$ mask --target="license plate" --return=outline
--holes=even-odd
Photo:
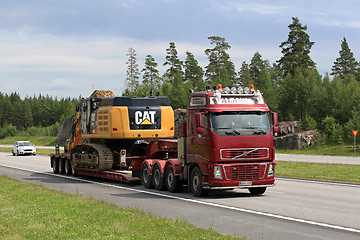
[[[250,181],[245,181],[243,182],[239,182],[239,186],[251,186],[252,184],[252,182]]]

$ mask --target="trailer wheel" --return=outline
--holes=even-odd
[[[53,173],[57,174],[58,172],[59,174],[59,160],[56,158],[52,158],[52,161]]]
[[[191,170],[190,187],[192,192],[196,197],[200,197],[208,195],[209,191],[208,189],[204,189],[202,183],[202,175],[201,171],[198,167],[194,167],[192,171]]]
[[[175,176],[173,166],[171,165],[169,165],[166,170],[165,178],[166,180],[166,186],[169,192],[176,193],[174,192],[179,192],[181,189],[181,184],[180,180],[178,176]]]
[[[163,178],[161,173],[161,169],[159,165],[155,165],[155,166],[152,172],[153,178],[153,183],[156,190],[162,190],[164,189]]]
[[[71,175],[72,174],[72,170],[70,162],[70,160],[66,159],[65,160],[65,174],[67,175]]]
[[[77,176],[77,172],[75,166],[74,167],[71,163],[71,173],[73,176]]]
[[[64,174],[65,172],[65,159],[59,159],[59,170],[60,174]]]
[[[265,193],[266,189],[266,187],[255,187],[253,188],[249,188],[249,192],[253,195],[263,195],[261,194]]]
[[[152,184],[152,180],[149,169],[148,164],[144,163],[146,164],[143,164],[141,171],[141,183],[144,187],[148,189],[153,187]]]

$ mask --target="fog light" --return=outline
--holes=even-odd
[[[214,166],[214,178],[218,179],[222,179],[222,175],[221,168],[220,166]]]
[[[270,164],[269,166],[268,177],[274,176],[274,164]]]

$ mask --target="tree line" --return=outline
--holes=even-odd
[[[278,113],[280,121],[289,121],[296,120],[300,122],[303,129],[319,129],[325,142],[338,143],[351,140],[352,136],[351,130],[360,128],[360,124],[358,120],[360,116],[360,67],[344,36],[341,42],[339,56],[334,62],[330,74],[320,75],[316,67],[316,63],[310,57],[311,49],[315,43],[311,41],[307,32],[307,25],[302,25],[298,17],[293,17],[292,22],[288,25],[289,31],[288,38],[279,45],[283,57],[271,64],[268,60],[264,60],[260,52],[255,52],[249,64],[243,60],[239,71],[235,71],[235,65],[227,52],[231,47],[224,38],[217,36],[212,36],[208,38],[212,47],[204,50],[208,60],[208,65],[202,68],[191,52],[186,52],[186,57],[184,61],[180,60],[174,42],[170,42],[163,65],[168,67],[165,73],[161,76],[157,70],[158,64],[151,55],[147,55],[143,69],[139,70],[135,50],[130,47],[128,52],[127,71],[127,88],[122,95],[129,96],[149,96],[153,94],[168,96],[174,108],[185,108],[187,104],[189,95],[189,89],[204,91],[206,86],[213,87],[220,83],[224,86],[247,86],[251,83],[255,84],[255,88],[261,90],[270,108]]]
[[[13,136],[20,132],[32,135],[47,135],[56,136],[60,124],[63,120],[72,116],[75,112],[77,107],[80,103],[80,98],[69,98],[55,99],[47,95],[45,96],[42,95],[30,97],[25,97],[23,100],[18,93],[5,94],[0,92],[0,139],[9,136]]]
[[[238,72],[228,52],[231,47],[223,37],[217,36],[208,37],[211,47],[203,51],[209,59],[208,65],[202,68],[192,53],[187,50],[185,59],[179,59],[175,43],[170,41],[163,64],[166,68],[165,73],[161,75],[158,69],[159,65],[151,55],[146,55],[144,67],[139,69],[135,50],[130,47],[127,53],[127,68],[126,89],[122,95],[127,96],[141,96],[160,95],[169,97],[173,108],[186,108],[190,92],[190,88],[196,91],[203,91],[208,86],[213,87],[220,83],[224,86],[247,86],[251,83],[262,92],[270,108],[278,113],[281,121],[299,120],[303,129],[319,129],[325,141],[336,143],[352,140],[351,130],[360,129],[359,117],[360,103],[360,67],[344,36],[341,42],[339,56],[334,62],[330,74],[320,75],[316,68],[316,64],[310,57],[311,49],[315,44],[307,33],[307,25],[302,25],[298,17],[293,17],[290,24],[288,38],[279,45],[282,54],[281,58],[272,64],[263,58],[260,52],[255,52],[250,62],[242,62]],[[35,127],[47,128],[55,125],[74,114],[80,99],[54,99],[48,96],[28,97],[22,100],[16,92],[9,95],[0,93],[0,127],[12,126],[16,129],[27,129]]]

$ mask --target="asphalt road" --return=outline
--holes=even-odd
[[[212,228],[216,231],[226,234],[244,236],[250,239],[350,239],[360,239],[360,185],[342,184],[284,179],[277,179],[275,187],[268,189],[265,195],[256,197],[250,195],[247,190],[221,191],[212,193],[206,198],[196,198],[190,193],[185,190],[181,193],[173,194],[166,192],[150,191],[140,186],[134,186],[108,181],[86,178],[76,178],[52,174],[49,164],[49,156],[13,156],[9,153],[0,153],[0,174],[24,181],[43,185],[49,188],[102,200],[122,206],[136,207],[166,217],[184,219],[190,223],[202,228]]]

